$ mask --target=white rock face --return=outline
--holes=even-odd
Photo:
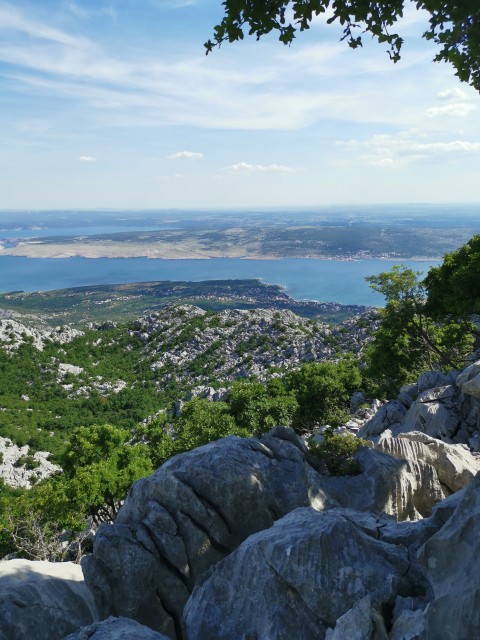
[[[68,374],[76,375],[80,375],[85,370],[81,367],[70,364],[64,363],[59,363],[58,368],[58,370],[59,376],[63,377]]]
[[[22,344],[32,339],[33,346],[39,350],[43,350],[44,345],[47,340],[51,340],[63,344],[69,342],[79,335],[84,333],[70,327],[57,327],[54,329],[45,325],[42,326],[40,321],[38,328],[28,327],[22,323],[12,318],[7,319],[0,319],[0,342],[5,350],[8,352],[15,350]]]
[[[34,460],[38,462],[39,466],[34,469],[29,469],[24,465],[17,467],[14,465],[21,457],[29,454],[29,446],[19,447],[7,438],[0,437],[0,472],[0,477],[4,479],[5,483],[13,487],[31,488],[32,484],[31,479],[38,481],[47,477],[61,470],[59,466],[54,464],[48,460],[50,452],[37,452],[33,454]]]
[[[445,439],[452,439],[459,427],[460,421],[457,393],[456,388],[452,385],[448,385],[427,390],[420,394],[408,411],[402,426],[402,431],[421,431],[434,438]]]
[[[64,563],[34,562],[26,560],[8,560],[0,563],[0,639],[5,640],[59,640],[78,628],[94,621],[97,617],[92,595],[84,584],[81,567],[72,563]]]
[[[434,468],[441,484],[450,492],[458,491],[471,482],[480,468],[479,461],[471,455],[470,451],[463,445],[450,445],[420,432],[409,432],[400,434],[398,438],[393,437],[384,439],[374,447],[398,459],[422,461]]]

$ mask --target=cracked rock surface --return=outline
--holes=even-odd
[[[95,537],[93,554],[84,558],[83,567],[87,584],[91,588],[101,617],[125,615],[172,637],[184,637],[182,612],[198,578],[212,565],[222,560],[252,534],[271,527],[274,522],[298,507],[310,506],[320,510],[330,505],[321,486],[321,476],[305,462],[305,445],[290,429],[277,429],[262,440],[229,437],[173,458],[152,475],[134,483],[114,524],[100,527]]]
[[[392,610],[396,597],[423,597],[427,591],[427,584],[416,564],[411,559],[406,547],[386,542],[378,538],[378,519],[367,514],[358,519],[352,510],[336,509],[320,512],[304,507],[289,514],[271,528],[250,537],[238,549],[199,580],[185,608],[185,622],[188,640],[230,640],[234,638],[323,640],[328,629],[362,599],[369,595],[372,608],[378,611]]]

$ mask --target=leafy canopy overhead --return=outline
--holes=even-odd
[[[395,62],[399,61],[403,38],[396,31],[396,23],[402,16],[407,0],[385,0],[378,2],[365,0],[224,0],[225,13],[222,22],[215,27],[213,41],[209,40],[205,45],[207,53],[225,41],[232,42],[243,39],[244,30],[258,38],[275,30],[281,42],[291,44],[297,32],[309,29],[312,19],[328,12],[327,24],[338,23],[343,27],[343,37],[353,49],[362,46],[362,34],[367,33],[382,43],[387,43],[390,58]],[[449,62],[453,65],[460,80],[469,83],[480,91],[480,3],[476,0],[409,0],[414,2],[417,9],[424,9],[430,14],[429,27],[422,36],[428,40],[433,40],[440,48],[433,60]]]

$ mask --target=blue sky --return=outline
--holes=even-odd
[[[431,63],[436,47],[418,37],[426,27],[426,17],[412,8],[406,14],[401,32],[406,38],[402,60],[393,66],[382,46],[367,40],[362,50],[353,51],[339,41],[340,29],[317,22],[288,49],[271,37],[259,42],[250,38],[205,56],[203,46],[223,14],[220,0],[56,0],[0,2],[0,208],[230,208],[310,206],[354,203],[479,202],[480,148],[480,97],[473,89],[458,82],[448,65]]]

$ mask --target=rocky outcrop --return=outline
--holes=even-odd
[[[461,444],[451,445],[420,432],[413,432],[402,433],[396,438],[392,437],[381,439],[376,448],[398,459],[420,461],[433,467],[444,490],[445,496],[461,489],[471,482],[480,468],[477,460],[471,454],[467,447]]]
[[[68,640],[166,637],[179,640],[239,640],[252,637],[258,640],[339,640],[344,638],[362,640],[469,640],[479,635],[479,579],[480,476],[473,477],[462,455],[471,456],[465,447],[438,442],[421,433],[409,433],[397,438],[383,437],[380,444],[389,453],[366,447],[357,455],[363,472],[355,477],[329,477],[313,469],[303,443],[291,429],[277,428],[261,440],[230,437],[173,458],[151,476],[134,484],[114,524],[97,530],[93,555],[84,558],[83,569],[101,619],[119,615],[130,620],[110,618],[102,623],[90,623]],[[67,577],[52,597],[46,588],[41,594],[49,603],[41,613],[47,620],[54,601],[63,611],[63,590],[71,588]],[[22,587],[22,611],[35,609],[39,595]],[[44,640],[63,635],[43,635],[43,618],[33,637]],[[435,505],[435,501],[464,482],[466,486]],[[27,637],[0,634],[2,640]],[[86,608],[81,604],[74,608],[77,614]],[[87,615],[94,615],[92,600]],[[15,614],[8,613],[6,620],[15,620]]]
[[[230,640],[238,638],[324,640],[328,627],[335,627],[338,619],[342,631],[355,624],[341,619],[351,608],[363,609],[361,625],[370,630],[373,626],[372,617],[382,620],[382,615],[371,613],[392,610],[397,597],[424,597],[428,589],[426,581],[405,547],[379,540],[379,521],[364,514],[359,519],[354,511],[338,509],[321,512],[310,509],[300,509],[289,514],[269,529],[250,537],[238,549],[199,580],[185,608],[185,622],[188,640]],[[334,633],[334,637],[353,637]],[[357,635],[358,639],[371,637]]]
[[[0,319],[0,343],[7,352],[11,352],[17,349],[22,344],[30,342],[39,350],[43,350],[44,346],[47,341],[53,341],[62,344],[69,342],[79,335],[83,335],[83,332],[67,326],[52,328],[45,324],[40,317],[35,317],[36,327],[28,326],[17,320],[12,318],[4,319]]]
[[[140,339],[148,351],[156,354],[150,367],[160,375],[165,366],[169,370],[174,364],[179,379],[195,383],[195,386],[208,386],[212,381],[199,373],[192,363],[208,354],[209,362],[216,362],[215,371],[216,377],[226,383],[241,377],[255,376],[262,381],[271,377],[271,367],[289,368],[297,367],[306,362],[332,360],[338,348],[343,352],[362,353],[378,320],[372,312],[331,326],[299,316],[289,310],[263,309],[230,309],[212,316],[200,308],[188,305],[178,305],[146,316],[134,324],[131,333]],[[194,329],[185,330],[191,320],[198,320],[197,325]]]
[[[110,617],[102,622],[95,622],[88,626],[83,628],[68,636],[65,640],[169,640],[166,636],[155,631],[128,618],[121,618]]]
[[[439,638],[443,640],[467,640],[480,637],[480,475],[466,488],[457,507],[443,527],[435,534],[427,540],[418,553],[426,575],[433,589],[434,596],[425,611],[425,620],[426,640],[433,640]]]
[[[0,640],[23,640],[29,638],[37,640],[54,640],[61,639],[79,627],[89,624],[96,619],[96,611],[92,596],[84,583],[81,568],[71,563],[36,562],[24,560],[8,560],[0,563]]]
[[[366,447],[357,455],[363,473],[356,476],[330,477],[316,472],[308,462],[304,444],[291,429],[277,428],[261,440],[230,437],[173,458],[151,476],[137,482],[132,488],[114,524],[100,527],[95,537],[93,554],[82,561],[87,583],[92,590],[101,617],[126,616],[174,638],[186,638],[182,611],[194,588],[199,588],[201,576],[212,567],[228,566],[225,576],[234,571],[229,563],[243,542],[248,548],[238,566],[245,564],[253,551],[247,538],[259,532],[280,531],[280,520],[296,531],[314,540],[314,529],[321,538],[330,539],[331,550],[324,541],[319,552],[322,558],[345,551],[357,558],[362,558],[362,545],[374,545],[379,541],[407,562],[399,572],[404,578],[415,563],[413,553],[441,528],[458,506],[465,490],[452,495],[442,506],[434,506],[448,493],[471,479],[473,472],[467,465],[454,477],[462,462],[462,452],[471,457],[464,448],[433,442],[422,433],[383,441],[385,449],[396,455]],[[351,598],[323,618],[312,618],[312,631],[321,627],[323,635],[342,616],[347,615],[342,625],[348,624],[348,610],[371,591],[357,588]],[[388,596],[372,599],[369,625],[380,635],[378,615],[387,601],[392,608],[396,597],[415,596],[409,590],[395,587]],[[418,626],[417,607],[398,613],[397,630]],[[302,618],[319,607],[296,603],[297,592],[294,584],[289,592]],[[358,566],[339,590],[352,590],[365,571]],[[275,637],[277,626],[264,633],[258,626],[259,638]],[[422,592],[426,583],[414,567],[415,582]],[[196,608],[196,614],[190,613],[188,633],[193,633],[192,619],[203,620]],[[269,575],[256,550],[259,574]],[[335,594],[335,580],[331,575],[326,582],[329,591]],[[273,612],[288,606],[282,599],[279,605],[269,603]],[[238,568],[238,577],[250,585],[252,580]],[[278,618],[278,629],[284,627],[280,613],[272,613],[272,618]],[[248,637],[236,635],[229,626],[225,638]],[[302,512],[310,525],[294,521]],[[313,553],[306,541],[297,545]],[[338,564],[338,576],[349,571]],[[386,577],[379,581],[387,585],[395,579]],[[298,507],[314,507],[311,511],[298,511]],[[292,556],[293,566],[298,564],[298,556]]]
[[[182,610],[200,575],[227,556],[251,534],[271,527],[274,522],[298,507],[309,505],[319,510],[331,505],[321,487],[321,476],[305,461],[305,446],[291,429],[277,429],[262,440],[229,437],[173,458],[152,475],[134,484],[114,524],[100,527],[95,538],[93,555],[84,558],[83,567],[87,583],[92,590],[101,617],[125,615],[173,637],[183,638]]]
[[[322,477],[322,486],[326,494],[340,505],[365,512],[384,513],[394,516],[397,521],[414,520],[429,516],[435,504],[445,496],[434,467],[414,458],[398,459],[374,449],[365,449],[356,454],[362,472],[360,475],[339,477]]]
[[[372,416],[367,419],[356,431],[359,437],[374,439],[389,429],[394,436],[407,432],[416,431],[451,444],[465,444],[474,452],[480,452],[480,359],[460,372],[451,372],[447,375],[437,371],[424,372],[418,379],[417,383],[408,385],[402,388],[398,398],[386,403]]]
[[[30,488],[32,484],[53,474],[61,470],[59,466],[52,463],[48,459],[51,454],[48,452],[36,452],[30,455],[28,445],[21,447],[16,446],[10,439],[6,438],[0,437],[0,477],[9,485],[16,488]]]

